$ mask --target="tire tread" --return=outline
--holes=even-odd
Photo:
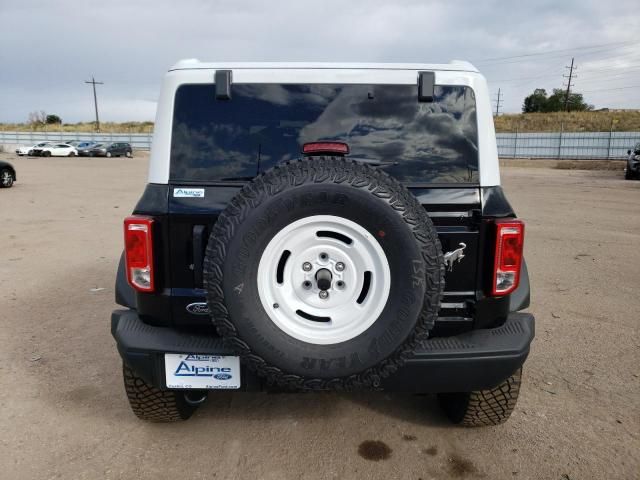
[[[444,287],[444,266],[442,250],[436,230],[425,210],[405,186],[381,170],[348,159],[331,157],[300,159],[277,166],[261,174],[239,192],[220,215],[212,231],[207,245],[204,266],[204,284],[214,325],[227,344],[241,356],[245,364],[271,384],[283,388],[298,390],[352,390],[367,387],[378,387],[382,379],[390,376],[402,366],[420,344],[427,339],[437,317]],[[246,342],[241,339],[225,305],[223,282],[223,268],[227,247],[232,240],[236,227],[247,217],[250,212],[268,198],[291,186],[312,183],[348,184],[353,188],[367,190],[396,210],[410,228],[420,249],[424,263],[426,284],[424,304],[414,330],[405,341],[395,352],[378,364],[362,372],[345,377],[329,379],[304,377],[286,372],[278,367],[269,364],[262,358],[254,353]]]
[[[132,410],[137,417],[146,421],[165,423],[163,422],[174,422],[188,419],[196,408],[189,405],[175,392],[167,390],[161,390],[146,383],[143,379],[136,375],[132,369],[123,363],[123,374],[125,390]]]

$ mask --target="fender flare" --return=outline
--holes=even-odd
[[[510,307],[509,305],[510,312],[515,312],[526,309],[530,306],[530,287],[528,271],[526,260],[523,258],[520,275],[520,282],[518,287],[510,296]]]
[[[124,251],[123,251],[120,258],[118,266],[115,287],[115,299],[116,303],[122,306],[133,309],[137,308],[136,294],[134,289],[129,284],[126,277]]]

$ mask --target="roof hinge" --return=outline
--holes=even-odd
[[[422,71],[418,73],[418,102],[433,102],[434,98],[435,76],[435,72],[430,72]]]
[[[215,98],[218,100],[230,100],[231,96],[232,70],[216,70],[214,79],[216,87],[216,93]]]

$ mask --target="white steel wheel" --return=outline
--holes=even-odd
[[[278,232],[267,245],[260,259],[257,278],[258,293],[263,307],[274,324],[288,335],[304,342],[322,345],[338,344],[356,337],[373,325],[383,310],[389,297],[391,278],[388,260],[378,241],[363,227],[348,219],[330,215],[316,215],[297,220]]]

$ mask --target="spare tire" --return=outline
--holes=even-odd
[[[385,173],[364,164],[340,158],[311,157],[274,167],[244,186],[219,216],[208,241],[204,266],[205,285],[210,313],[218,332],[242,358],[244,363],[273,384],[287,388],[308,390],[376,387],[403,364],[432,328],[438,313],[444,280],[443,256],[436,231],[426,212],[406,188]]]

